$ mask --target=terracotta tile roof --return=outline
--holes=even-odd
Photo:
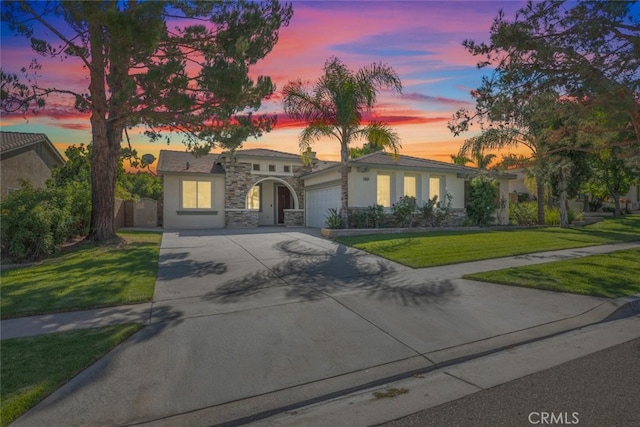
[[[42,133],[34,133],[16,132],[0,131],[0,152],[5,154],[21,148],[39,144],[44,144],[51,151],[53,155],[61,164],[64,163],[64,159],[60,153],[46,135]]]
[[[224,168],[218,162],[219,154],[209,154],[198,157],[189,152],[182,152],[166,150],[161,150],[159,157],[157,169],[158,173],[193,173],[216,174],[225,174]]]

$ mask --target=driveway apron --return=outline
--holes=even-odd
[[[414,270],[319,237],[317,229],[273,229],[186,231],[164,232],[153,306],[149,325],[62,387],[14,423],[18,426],[50,425],[125,425],[156,422],[226,404],[241,405],[247,399],[304,386],[323,393],[339,391],[321,384],[339,384],[343,388],[357,386],[357,377],[370,380],[377,368],[389,375],[434,364],[429,354],[582,314],[602,303],[602,299],[488,284],[431,275],[430,269]],[[200,420],[205,425],[226,420]],[[246,410],[241,416],[251,415],[250,405]],[[283,405],[294,402],[274,402]]]

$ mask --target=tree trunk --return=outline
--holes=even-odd
[[[94,124],[92,119],[93,146],[91,164],[92,188],[92,204],[90,229],[88,239],[101,242],[113,240],[116,236],[115,231],[114,209],[115,203],[115,189],[120,151],[120,143],[122,132],[115,129],[104,120],[98,120],[102,124]]]
[[[348,200],[348,147],[346,143],[341,143],[341,166],[340,170],[341,174],[341,216],[343,223],[344,228],[349,228]]]
[[[88,26],[88,30],[91,40],[91,58],[89,91],[91,96],[91,114],[92,140],[91,171],[92,201],[91,220],[89,232],[87,239],[102,242],[110,241],[116,238],[114,213],[115,199],[115,188],[124,122],[116,115],[107,95],[106,65],[108,64],[112,79],[122,86],[121,75],[114,74],[114,64],[110,62],[107,53],[113,50],[106,50],[105,32],[101,22],[91,21]],[[109,87],[111,97],[118,97],[117,88]]]
[[[615,208],[614,217],[618,218],[622,216],[621,206],[620,199],[620,194],[616,193],[612,194],[614,201]]]
[[[545,225],[544,192],[545,194],[544,182],[543,184],[541,173],[537,173],[535,178],[536,180],[536,186],[537,208],[537,221],[538,225]]]
[[[567,190],[567,172],[568,172],[564,166],[561,166],[560,170],[559,181],[559,205],[560,223],[560,227],[565,228],[569,226],[568,213],[567,207],[568,203]]]

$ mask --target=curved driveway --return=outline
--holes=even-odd
[[[210,425],[243,418],[336,393],[365,384],[419,370],[578,326],[580,316],[603,304],[604,299],[481,283],[459,279],[466,269],[496,269],[498,261],[414,270],[319,237],[317,229],[270,229],[191,231],[168,231],[163,234],[159,268],[150,325],[68,383],[19,420],[14,425]]]

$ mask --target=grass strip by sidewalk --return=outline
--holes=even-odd
[[[414,268],[421,268],[526,254],[530,253],[640,240],[640,215],[630,215],[620,219],[608,219],[586,227],[572,228],[547,227],[543,228],[496,231],[491,230],[467,231],[438,231],[423,233],[386,234],[342,237],[335,239],[341,243],[352,246]]]
[[[126,324],[90,329],[86,329],[28,337],[2,340],[2,351],[0,355],[0,408],[0,427],[6,426],[80,372],[143,327],[139,324]]]
[[[640,249],[630,249],[605,254],[593,255],[580,258],[522,267],[516,267],[480,273],[465,275],[464,278],[501,284],[603,297],[612,298],[631,295],[640,293],[640,276],[639,271]]]
[[[63,251],[58,255],[45,260],[42,264],[28,267],[2,271],[0,287],[2,298],[0,305],[2,319],[6,318],[120,305],[149,301],[153,295],[158,266],[159,248],[162,234],[157,232],[127,231],[117,233],[126,243],[114,245],[99,245],[87,242],[82,242]]]

